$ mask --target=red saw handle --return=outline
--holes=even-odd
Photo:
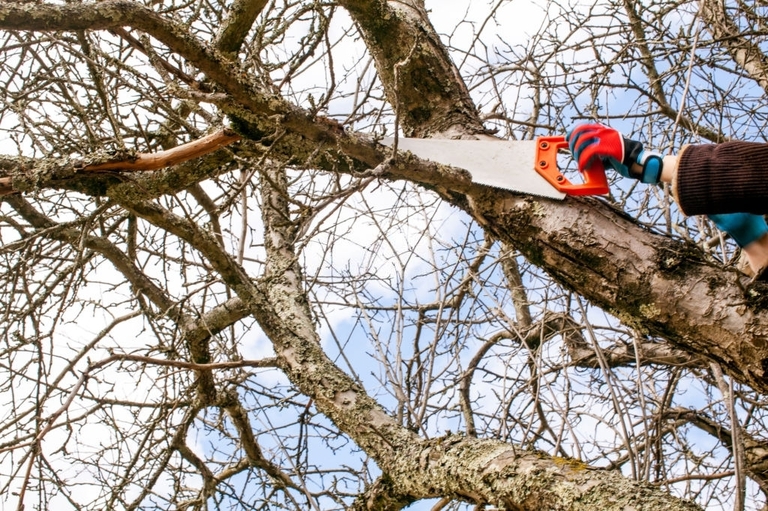
[[[557,153],[559,149],[569,147],[563,136],[545,136],[536,139],[537,146],[536,151],[536,163],[535,167],[538,173],[543,177],[559,191],[571,195],[604,195],[610,192],[604,168],[599,160],[589,168],[583,171],[584,184],[573,184],[560,172],[557,162]]]

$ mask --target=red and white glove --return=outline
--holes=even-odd
[[[612,168],[625,177],[633,178],[645,183],[659,183],[662,169],[662,157],[657,153],[645,151],[641,142],[631,140],[624,137],[615,129],[599,124],[594,123],[579,125],[565,136],[573,156],[577,162],[579,169],[583,171],[598,163]],[[640,171],[632,167],[636,164],[640,166]]]

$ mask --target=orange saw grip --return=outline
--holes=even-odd
[[[536,138],[536,171],[559,191],[571,195],[603,195],[609,193],[609,188],[604,168],[599,160],[589,168],[581,172],[585,180],[583,184],[573,184],[558,170],[557,155],[559,149],[569,147],[563,136],[545,136]]]

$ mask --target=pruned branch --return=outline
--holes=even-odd
[[[183,144],[171,149],[154,153],[139,153],[126,159],[120,159],[96,163],[87,164],[82,168],[82,172],[95,172],[106,171],[129,172],[152,171],[179,164],[210,153],[235,142],[242,138],[229,129],[224,129],[197,140]]]
[[[189,142],[171,149],[154,153],[142,153],[132,154],[126,157],[111,158],[107,161],[85,164],[77,172],[81,173],[116,172],[138,172],[155,171],[167,167],[176,165],[208,154],[239,140],[241,137],[229,129],[223,129],[200,139]],[[13,177],[0,177],[0,196],[14,193]],[[16,170],[16,174],[23,176],[26,170]],[[29,164],[28,159],[25,164]]]

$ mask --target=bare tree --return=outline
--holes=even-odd
[[[766,6],[741,3],[608,0],[594,2],[418,1],[105,0],[93,3],[8,0],[0,5],[0,155],[1,325],[0,493],[10,509],[313,509],[398,510],[415,503],[420,509],[756,509],[765,505],[768,479],[766,290],[739,271],[735,246],[701,218],[683,218],[664,189],[615,181],[611,197],[551,200],[475,185],[467,172],[394,151],[376,142],[383,135],[464,139],[526,139],[563,130],[587,118],[608,122],[664,151],[686,143],[763,136],[765,125]]]

